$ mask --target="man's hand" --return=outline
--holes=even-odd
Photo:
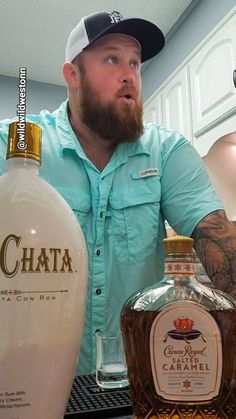
[[[236,297],[236,224],[228,220],[224,211],[222,209],[209,214],[201,220],[192,233],[192,237],[194,240],[194,247],[208,275],[215,287]]]

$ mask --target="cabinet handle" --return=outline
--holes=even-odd
[[[236,68],[233,73],[233,82],[236,89]]]

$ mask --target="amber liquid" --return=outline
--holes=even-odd
[[[236,419],[236,310],[232,309],[215,311],[210,311],[218,325],[221,332],[223,357],[223,367],[221,385],[219,395],[212,400],[201,402],[176,402],[165,400],[157,394],[154,385],[151,368],[149,343],[150,331],[153,321],[157,314],[157,311],[136,311],[128,307],[123,309],[121,317],[121,327],[123,335],[127,361],[129,378],[129,382],[134,414],[135,419]]]

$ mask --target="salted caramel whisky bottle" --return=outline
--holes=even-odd
[[[83,324],[83,316],[86,299],[87,279],[87,253],[84,238],[79,224],[72,211],[57,191],[39,176],[39,170],[41,155],[41,130],[39,126],[26,121],[25,128],[18,129],[17,122],[10,124],[7,156],[8,170],[0,179],[0,317],[1,321],[0,356],[0,419],[62,419],[72,385]]]
[[[193,242],[191,238],[180,236],[174,236],[164,239],[165,259],[165,273],[162,281],[155,286],[147,288],[132,296],[125,304],[121,313],[121,326],[127,360],[130,388],[134,414],[137,419],[151,418],[164,419],[221,419],[225,418],[236,419],[236,304],[234,299],[222,292],[207,287],[199,283],[195,277],[193,267],[193,254],[192,250]]]

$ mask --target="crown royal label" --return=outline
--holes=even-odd
[[[188,402],[210,400],[218,395],[220,387],[222,371],[222,347],[220,333],[217,323],[211,315],[203,308],[198,304],[187,302],[174,303],[163,309],[155,318],[152,325],[150,335],[150,350],[152,373],[156,392],[162,397],[167,400],[182,400]]]

